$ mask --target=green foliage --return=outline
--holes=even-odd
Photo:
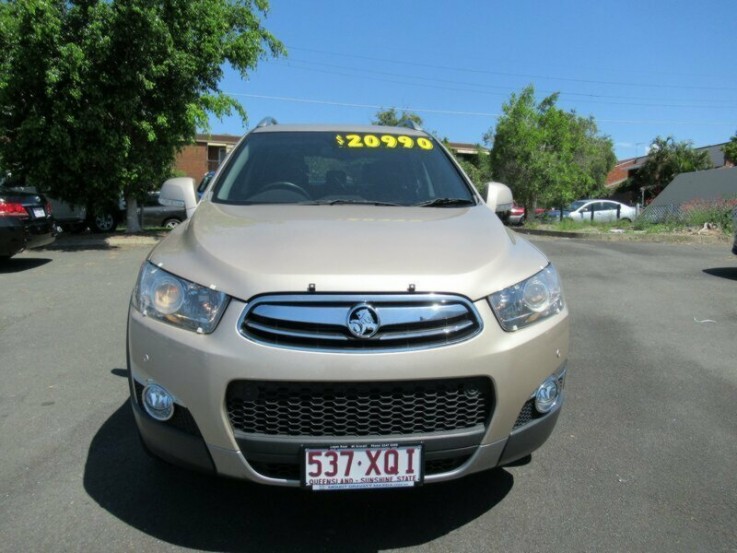
[[[689,172],[714,168],[708,152],[695,150],[690,141],[676,142],[673,137],[657,137],[652,143],[647,159],[643,165],[632,178],[630,186],[636,188],[647,188],[651,190],[651,195],[656,195],[679,174]]]
[[[451,154],[475,186],[481,195],[485,197],[487,187],[487,183],[491,180],[491,173],[487,155],[483,154],[480,146],[477,147],[477,153],[474,155],[465,154],[461,155],[456,154],[451,147],[448,139],[444,137],[441,141],[445,147]]]
[[[730,141],[722,148],[726,158],[734,164],[737,165],[737,132],[735,135],[731,137]]]
[[[597,222],[585,221],[579,221],[568,218],[563,218],[562,220],[551,223],[554,230],[564,232],[609,232],[613,229],[629,230],[635,225],[628,221]]]
[[[608,173],[616,162],[611,139],[598,134],[598,129],[593,118],[583,118],[572,112],[566,112],[556,107],[558,95],[554,93],[536,104],[534,88],[531,84],[519,94],[513,94],[508,102],[503,105],[503,114],[498,121],[495,129],[490,130],[484,137],[492,146],[490,162],[494,179],[503,182],[512,188],[516,201],[529,209],[539,201],[550,205],[563,206],[602,187]]]
[[[8,170],[61,199],[77,203],[98,204],[114,201],[122,194],[131,199],[165,179],[177,150],[193,139],[196,127],[206,128],[208,112],[221,117],[235,112],[245,120],[245,111],[238,102],[222,93],[218,87],[226,62],[245,77],[266,54],[278,55],[284,52],[283,45],[262,27],[257,14],[268,11],[266,0],[170,0],[161,3],[148,0],[84,0],[65,2],[50,0],[17,0],[0,3],[0,137],[0,155]]]
[[[657,223],[652,223],[644,219],[637,219],[633,224],[633,229],[648,234],[662,234],[671,233],[683,227],[683,223],[672,217],[669,217]]]
[[[455,158],[465,173],[469,177],[480,193],[484,196],[486,191],[486,184],[488,180],[481,169],[473,163],[465,159]]]
[[[423,121],[419,115],[415,113],[402,110],[400,115],[393,106],[392,108],[384,109],[377,112],[372,120],[372,124],[386,126],[397,126],[401,121],[408,120],[415,122],[418,126],[422,127]]]

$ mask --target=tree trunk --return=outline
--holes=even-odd
[[[138,211],[138,203],[135,197],[132,196],[125,199],[127,207],[126,212],[126,225],[128,234],[142,232],[142,226]]]

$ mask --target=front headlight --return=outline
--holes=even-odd
[[[507,331],[514,331],[561,312],[564,306],[564,302],[558,275],[551,263],[546,268],[529,278],[508,288],[492,294],[489,298],[494,313],[503,329]]]
[[[141,268],[138,280],[131,299],[133,307],[143,314],[179,327],[205,334],[213,333],[229,300],[226,294],[199,285],[176,276],[161,269],[146,261]]]

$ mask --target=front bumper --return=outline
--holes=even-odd
[[[377,443],[424,444],[426,482],[447,480],[506,464],[525,456],[541,446],[553,430],[563,402],[563,396],[550,414],[524,418],[531,396],[546,377],[564,371],[568,350],[568,311],[521,331],[509,334],[501,330],[485,300],[475,303],[483,322],[483,331],[470,340],[442,348],[389,353],[347,354],[293,350],[255,343],[241,336],[236,328],[245,304],[232,300],[217,330],[211,335],[198,335],[149,319],[132,309],[129,319],[129,370],[134,413],[144,444],[155,454],[171,462],[206,471],[268,484],[299,486],[299,454],[304,446]],[[460,431],[438,431],[408,435],[372,436],[353,438],[322,436],[280,436],[244,433],[233,425],[227,403],[228,388],[234,383],[249,382],[305,383],[426,382],[435,379],[483,379],[489,383],[493,404],[483,425]],[[140,408],[140,395],[144,385],[152,380],[170,390],[176,401],[175,417],[167,422],[156,422]]]

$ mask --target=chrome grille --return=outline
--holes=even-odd
[[[249,303],[240,319],[239,328],[242,335],[254,341],[287,348],[348,352],[390,351],[438,347],[466,340],[477,334],[482,328],[480,319],[471,301],[458,296],[434,294],[382,295],[311,295],[296,295],[263,296]],[[351,332],[348,324],[352,311],[359,307],[365,307],[373,313],[378,329],[371,337],[361,337]]]
[[[413,435],[479,428],[488,424],[493,408],[493,394],[490,379],[482,377],[417,381],[378,382],[302,383],[263,381],[235,381],[229,385],[226,396],[227,411],[232,427],[241,432],[264,435],[321,437]]]

